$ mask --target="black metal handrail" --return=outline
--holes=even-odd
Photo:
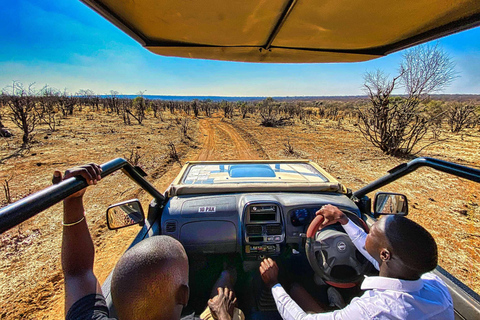
[[[404,163],[388,171],[388,174],[374,181],[362,188],[354,192],[352,195],[359,199],[367,194],[384,186],[410,173],[423,166],[430,167],[434,169],[480,183],[480,170],[449,162],[437,159],[425,157],[419,157],[407,163]]]
[[[0,209],[0,234],[19,224],[61,201],[67,197],[84,188],[89,186],[87,182],[81,177],[73,177],[60,182],[59,184],[53,185]],[[144,179],[142,174],[138,171],[126,160],[122,158],[117,158],[101,165],[102,170],[101,177],[103,178],[120,169],[130,178],[142,188],[155,198],[159,203],[163,202],[164,196],[157,190],[146,180]]]

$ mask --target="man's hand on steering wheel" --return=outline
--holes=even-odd
[[[362,279],[366,271],[370,267],[367,260],[359,259],[354,245],[348,235],[342,231],[325,227],[339,222],[343,225],[347,224],[350,220],[362,227],[368,233],[368,228],[362,219],[354,213],[347,210],[342,211],[335,206],[329,204],[324,206],[316,212],[317,217],[312,220],[307,231],[307,238],[305,244],[305,249],[308,260],[314,272],[320,277],[330,283],[340,284],[344,287],[354,285]],[[349,267],[354,270],[354,274],[342,276],[331,272],[338,266],[344,266]]]
[[[316,215],[320,215],[324,217],[323,224],[322,222],[322,227],[323,227],[339,222],[343,225],[347,224],[349,220],[345,213],[340,210],[335,206],[328,204],[329,205],[325,205],[316,212]]]

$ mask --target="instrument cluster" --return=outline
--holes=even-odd
[[[314,208],[298,208],[290,211],[289,216],[290,214],[290,221],[292,225],[296,227],[308,225],[312,221],[315,216],[315,213],[321,208],[317,207],[312,207]]]

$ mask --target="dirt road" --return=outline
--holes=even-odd
[[[255,160],[268,158],[264,151],[258,145],[251,136],[246,136],[249,134],[241,130],[218,116],[213,118],[204,118],[199,121],[200,136],[203,138],[201,150],[196,159],[197,161],[216,160]]]

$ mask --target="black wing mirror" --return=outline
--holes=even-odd
[[[381,215],[399,215],[406,216],[408,213],[408,202],[406,196],[402,194],[382,192],[378,192],[375,197],[374,210],[374,216],[377,217]]]
[[[138,199],[133,199],[109,206],[106,213],[107,225],[110,230],[113,230],[137,224],[143,225],[145,217],[142,207]]]

